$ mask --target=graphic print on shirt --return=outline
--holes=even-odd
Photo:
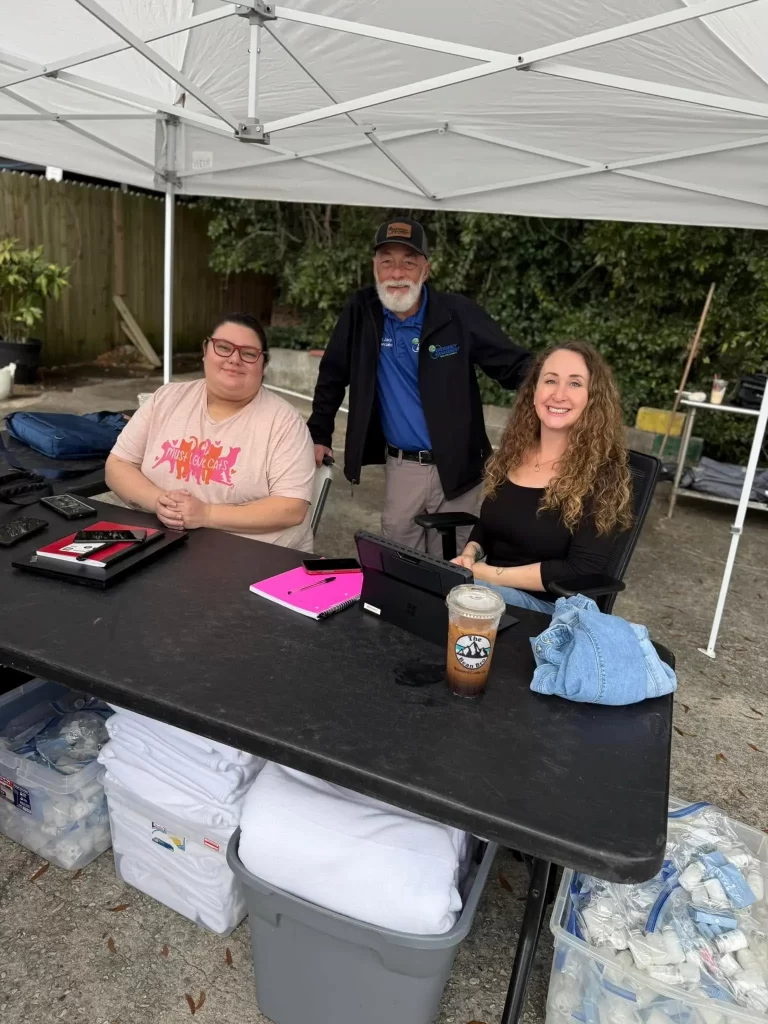
[[[179,440],[173,439],[162,442],[160,454],[152,467],[153,470],[167,463],[171,474],[175,473],[176,479],[186,481],[193,480],[200,484],[220,483],[230,487],[235,486],[231,476],[236,472],[234,467],[241,449],[237,447],[231,447],[226,455],[222,455],[223,446],[208,439],[200,441],[193,435],[189,440],[183,438]]]

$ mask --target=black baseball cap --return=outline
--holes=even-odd
[[[428,246],[426,232],[420,223],[409,218],[397,217],[382,224],[377,230],[374,242],[374,251],[384,244],[393,243],[402,244],[409,247],[421,255],[428,259]]]

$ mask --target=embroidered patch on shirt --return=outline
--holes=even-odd
[[[459,346],[456,344],[449,344],[451,345],[437,346],[433,345],[429,347],[429,351],[430,357],[434,359],[443,358],[457,354],[459,350]]]

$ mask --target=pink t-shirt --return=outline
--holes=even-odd
[[[204,380],[163,385],[138,409],[122,431],[111,453],[121,459],[139,466],[150,482],[168,491],[185,489],[202,501],[213,504],[245,504],[271,495],[311,501],[315,470],[314,449],[307,427],[298,412],[284,400],[263,387],[249,404],[226,420],[215,422],[208,413],[206,384]],[[268,533],[244,533],[239,535],[306,551],[313,551],[313,539],[308,517],[302,525]]]

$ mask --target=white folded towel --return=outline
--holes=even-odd
[[[460,873],[469,838],[466,833],[270,762],[253,782],[242,808],[239,856],[244,866],[262,880],[317,905],[379,927],[416,934],[437,934],[449,930],[455,923],[462,906],[459,888]]]
[[[129,806],[128,799],[116,798],[113,783],[110,789],[110,821],[115,851],[132,853],[156,864],[158,869],[182,876],[191,886],[204,888],[211,893],[231,886],[236,879],[226,861],[226,849],[233,829],[208,829],[192,835],[187,827],[179,823],[158,822],[154,816]],[[183,841],[183,849],[174,843],[174,839]],[[218,846],[218,852],[211,846],[205,842]]]
[[[207,901],[196,900],[184,887],[157,873],[154,865],[148,865],[134,856],[122,854],[119,861],[119,872],[125,881],[181,914],[194,921],[201,923],[213,931],[222,934],[227,934],[239,924],[246,914],[246,907],[239,888],[234,888],[228,900],[220,903],[217,907],[210,906]]]
[[[98,761],[107,768],[107,779],[115,781],[142,799],[150,802],[192,824],[207,825],[215,827],[238,826],[240,818],[243,796],[235,803],[215,805],[177,787],[142,769],[127,764],[117,757],[112,757],[109,743],[99,752]]]
[[[248,766],[230,764],[217,771],[191,761],[167,746],[161,738],[155,737],[148,742],[126,733],[120,727],[120,714],[107,720],[107,728],[112,741],[108,745],[111,757],[118,757],[127,764],[134,765],[203,799],[215,802],[230,803],[239,800],[263,764],[257,759]]]
[[[257,762],[263,763],[260,758],[227,745],[198,735],[157,720],[111,704],[110,706],[118,713],[121,727],[133,732],[139,737],[150,743],[157,738],[165,745],[192,761],[215,770],[220,770],[221,765],[242,765],[247,766]]]

